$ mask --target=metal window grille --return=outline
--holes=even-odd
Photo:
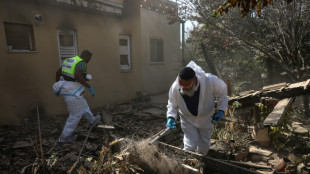
[[[59,52],[59,56],[60,66],[66,58],[68,58],[76,56],[77,54],[76,32],[72,30],[57,30],[58,44]]]

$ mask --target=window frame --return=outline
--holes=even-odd
[[[150,64],[163,64],[165,62],[164,53],[164,39],[160,38],[150,38],[150,48],[149,46],[150,50]],[[153,61],[152,56],[152,40],[157,41],[155,46],[156,46],[156,52],[155,50],[156,55],[153,55],[157,58],[154,58],[158,61]],[[158,55],[158,43],[159,43],[158,41],[161,41],[162,43],[162,60],[159,60]]]
[[[34,29],[33,24],[28,24],[24,23],[14,22],[4,21],[3,24],[4,28],[4,32],[6,40],[7,50],[9,52],[36,52],[36,47],[35,40]],[[29,41],[28,45],[24,47],[29,47],[29,49],[17,49],[13,47],[15,45],[9,45],[8,40],[8,33],[6,24],[10,25],[14,25],[25,26],[29,27],[27,32]]]
[[[127,54],[122,54],[121,51],[121,46],[119,42],[118,41],[119,45],[119,59],[121,55],[127,55],[128,57],[127,56],[128,61],[128,65],[121,65],[121,61],[120,64],[120,70],[123,71],[128,71],[132,70],[131,61],[131,39],[130,35],[122,34],[119,35],[119,40],[122,39],[126,39],[128,44],[127,47],[127,52],[128,50]]]
[[[77,41],[76,32],[75,30],[69,29],[57,29],[57,40],[58,48],[59,62],[60,66],[61,66],[63,62],[62,57],[61,51],[60,38],[60,34],[72,34],[73,38],[73,43],[74,53],[69,56],[68,59],[69,57],[73,57],[77,55],[78,55]]]

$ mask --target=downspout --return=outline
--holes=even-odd
[[[186,65],[185,58],[185,21],[183,20],[180,21],[182,25],[182,65],[185,66]]]

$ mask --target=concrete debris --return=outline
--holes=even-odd
[[[290,130],[299,135],[309,135],[309,130],[301,126],[304,124],[297,122],[293,122],[292,125],[292,130]]]
[[[258,125],[256,125],[253,130],[252,135],[253,138],[260,144],[264,146],[269,146],[269,145],[271,141],[270,136],[269,138],[268,129],[269,131],[268,127],[266,128],[262,127]]]
[[[272,152],[268,150],[261,149],[255,146],[250,146],[249,148],[249,152],[253,154],[256,154],[269,157],[273,152]]]
[[[154,150],[155,145],[150,146],[146,140],[146,145],[141,148],[141,144],[136,143],[147,139],[161,130],[165,128],[166,120],[165,114],[167,101],[165,96],[164,102],[160,103],[130,101],[126,103],[121,103],[93,109],[93,113],[102,113],[102,124],[93,128],[85,145],[85,149],[82,154],[81,164],[84,164],[83,168],[75,168],[75,173],[77,170],[90,171],[91,167],[100,162],[110,167],[113,163],[106,163],[110,160],[116,164],[115,170],[120,173],[127,168],[133,173],[147,173],[144,167],[149,169],[158,173],[172,171],[186,171],[194,173],[202,173],[199,169],[201,164],[197,161],[188,159],[186,165],[181,165],[180,161],[171,161],[177,157],[168,157],[158,150]],[[30,120],[36,120],[31,118],[26,122],[14,126],[10,125],[0,126],[0,151],[1,149],[0,162],[1,174],[17,173],[26,166],[33,164],[37,157],[32,146],[32,142],[38,141],[36,137],[38,132],[36,122]],[[76,133],[78,136],[76,143],[65,143],[54,146],[55,142],[58,138],[67,119],[67,115],[58,115],[51,118],[46,117],[41,120],[41,126],[43,150],[45,153],[45,158],[53,162],[53,173],[67,173],[72,166],[76,163],[83,141],[87,135],[87,129],[88,123],[82,119],[77,129],[82,131]],[[283,158],[288,155],[278,151],[271,147],[263,147],[259,144],[254,144],[236,147],[235,142],[229,139],[217,140],[211,139],[211,147],[208,156],[212,156],[232,161],[234,160],[251,162],[257,165],[268,166],[275,166]],[[178,124],[178,129],[171,135],[162,138],[161,141],[177,147],[183,148],[183,134]],[[257,129],[254,137],[257,142],[270,142],[268,134],[268,129]],[[292,129],[304,135],[308,134],[306,125],[310,125],[303,122],[303,124],[297,122],[292,124]],[[292,161],[300,162],[300,159],[293,155],[287,157]],[[138,164],[134,164],[128,163],[128,160],[140,160]],[[165,168],[168,162],[170,168],[167,170],[159,169],[159,167]],[[253,142],[250,138],[250,133],[253,129],[249,129],[247,138]],[[126,139],[132,140],[126,142],[125,146],[121,143]],[[107,161],[98,161],[102,159]],[[150,162],[147,165],[145,161]],[[223,122],[227,121],[223,118]]]

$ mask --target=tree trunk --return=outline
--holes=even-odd
[[[267,74],[268,72],[267,79],[267,83],[268,85],[273,84],[273,61],[271,59],[267,59],[266,61],[267,69]]]
[[[304,115],[305,113],[305,117],[310,117],[309,102],[309,95],[303,95],[304,107],[305,111]]]
[[[202,51],[205,59],[207,63],[209,68],[210,68],[211,74],[213,74],[217,76],[218,76],[218,78],[222,79],[221,75],[211,59],[209,58],[207,53],[206,46],[202,43],[201,42]]]

